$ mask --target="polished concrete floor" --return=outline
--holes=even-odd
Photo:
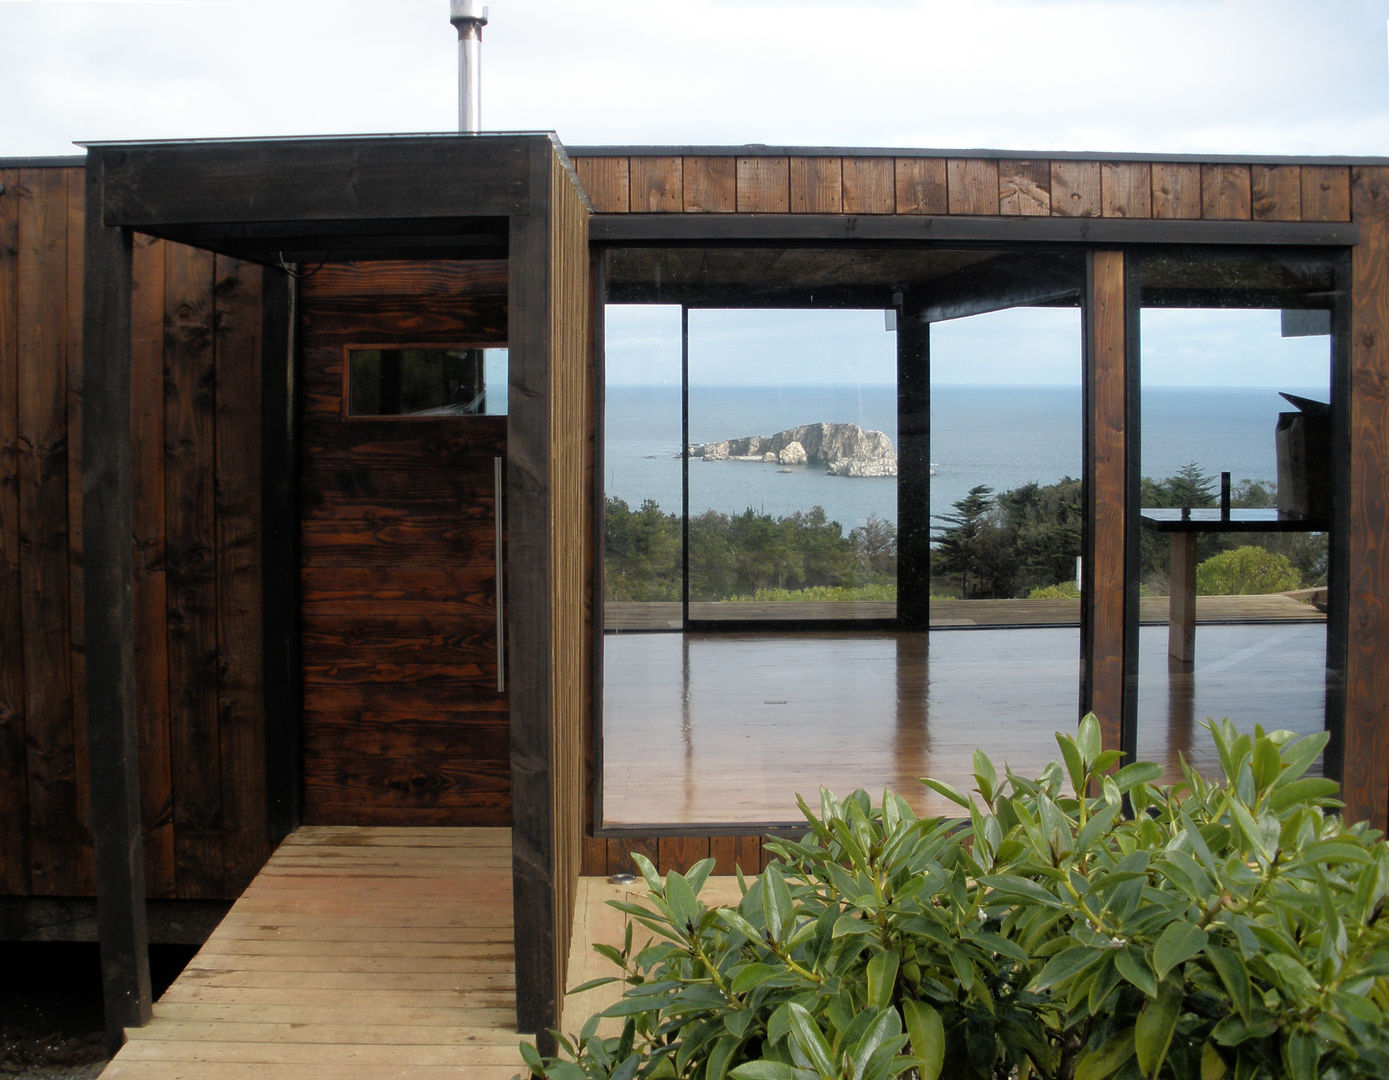
[[[889,787],[908,797],[920,812],[949,812],[952,806],[916,781],[927,774],[968,790],[974,749],[1027,775],[1058,756],[1054,732],[1074,728],[1079,702],[1079,636],[1076,628],[1027,627],[991,630],[936,630],[926,634],[870,633],[612,633],[606,637],[601,815],[605,826],[795,822],[797,792],[815,806],[822,784],[841,795],[859,786],[877,794]],[[1228,716],[1241,726],[1314,731],[1323,726],[1326,634],[1322,624],[1246,625],[1202,625],[1197,634],[1197,661],[1188,673],[1168,673],[1166,626],[1145,627],[1140,631],[1139,758],[1163,762],[1175,779],[1179,753],[1205,772],[1216,772],[1215,751],[1201,721]]]

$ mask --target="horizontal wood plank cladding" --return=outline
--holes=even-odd
[[[300,682],[303,690],[303,788],[305,821],[326,824],[506,824],[509,820],[507,698],[498,691],[498,640],[495,458],[506,455],[506,417],[343,418],[344,346],[440,343],[504,343],[507,339],[507,263],[458,262],[347,264],[323,268],[300,285],[303,352],[299,501]]]
[[[682,212],[684,205],[682,159],[678,157],[632,157],[629,163],[629,175],[630,191],[629,206],[639,212]]]
[[[790,159],[783,157],[739,157],[736,162],[737,187],[736,204],[739,213],[787,213],[790,208]]]
[[[847,157],[842,160],[842,180],[843,212],[850,214],[890,214],[896,211],[896,199],[894,165],[891,158],[865,158]]]
[[[436,714],[419,720],[397,711],[376,712],[367,707],[349,713],[307,716],[305,754],[320,765],[305,775],[306,799],[325,817],[351,818],[360,814],[362,805],[372,802],[390,807],[392,817],[401,825],[446,825],[457,817],[457,803],[464,798],[470,806],[470,817],[479,824],[504,825],[509,822],[510,775],[506,764],[509,733],[506,707],[472,708],[455,714],[442,724]]]
[[[950,212],[946,161],[938,159],[897,158],[894,163],[897,209],[898,214],[934,215]]]
[[[20,170],[0,169],[0,280],[0,642],[4,643],[0,650],[0,820],[10,824],[0,831],[0,894],[29,894],[28,822],[29,817],[26,779],[26,717],[22,598],[23,585],[19,519],[19,374],[21,365],[18,327]]]
[[[1068,161],[1054,161],[1051,165],[1051,206],[1053,215],[1068,217],[1097,217],[1101,215],[1101,166],[1099,162]]]
[[[1346,666],[1343,792],[1348,819],[1366,819],[1381,830],[1389,819],[1389,730],[1384,721],[1389,712],[1389,612],[1385,582],[1389,580],[1389,294],[1384,285],[1389,276],[1389,167],[1357,168],[1351,186],[1354,219],[1362,229],[1362,240],[1352,253],[1350,461],[1350,529],[1348,549],[1348,641]]]
[[[997,215],[999,211],[999,162],[985,159],[949,159],[946,163],[949,214],[963,215]]]
[[[792,213],[840,213],[843,208],[842,173],[841,160],[837,157],[794,157],[789,160],[789,207]]]
[[[1048,162],[1032,160],[1004,160],[999,163],[999,212],[1005,215],[1016,216],[1043,216],[1051,213],[1051,170]]]
[[[1248,220],[1252,213],[1251,171],[1249,166],[1233,165],[1201,165],[1201,216],[1206,219],[1231,220]]]
[[[531,143],[550,140],[533,135],[511,138],[407,137],[213,143],[209,142],[101,149],[93,157],[105,181],[103,224],[136,227],[185,222],[255,223],[430,219],[519,214],[528,211],[527,163]]]
[[[685,157],[683,165],[683,210],[688,213],[724,213],[737,211],[737,163],[734,157],[701,157]]]
[[[575,161],[576,170],[596,212],[625,213],[631,211],[629,159],[625,157],[605,157],[601,158],[580,158]]]

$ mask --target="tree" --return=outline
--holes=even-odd
[[[942,572],[959,574],[961,598],[968,598],[981,592],[982,572],[993,537],[988,530],[989,516],[994,506],[993,489],[986,485],[977,485],[962,499],[952,504],[957,512],[953,515],[936,515],[937,520],[945,522],[950,526],[937,533],[935,552],[937,565]],[[971,593],[971,581],[975,587]]]

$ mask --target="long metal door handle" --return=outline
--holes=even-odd
[[[503,467],[503,458],[495,455],[494,463],[495,571],[495,594],[497,646],[497,692],[501,694],[506,692],[506,646],[503,572],[504,562]]]

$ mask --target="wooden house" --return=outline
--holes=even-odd
[[[149,935],[191,938],[248,885],[280,840],[301,823],[509,826],[512,831],[520,1030],[554,1024],[563,983],[577,877],[621,870],[634,849],[671,865],[711,854],[725,870],[759,861],[756,828],[604,831],[594,803],[601,759],[602,311],[609,300],[896,308],[902,458],[926,462],[929,330],[935,319],[1029,303],[1072,303],[1084,321],[1085,509],[1079,710],[1098,713],[1110,745],[1133,751],[1138,613],[1137,306],[1201,295],[1325,313],[1331,334],[1332,437],[1324,768],[1343,782],[1348,815],[1389,823],[1389,165],[1377,160],[1191,159],[780,148],[563,147],[547,134],[96,144],[80,159],[0,161],[0,906],[5,936],[99,935],[107,949],[108,1001],[126,1024],[142,1018],[138,954]],[[388,358],[409,350],[484,353],[506,348],[506,412],[401,417]],[[928,620],[926,470],[901,472],[897,628],[923,630]]]

